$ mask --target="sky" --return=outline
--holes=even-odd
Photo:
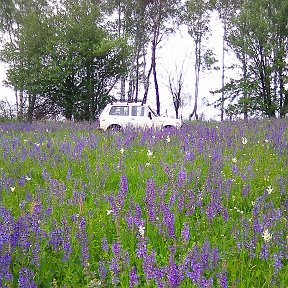
[[[161,114],[166,114],[170,116],[175,116],[175,112],[173,108],[172,97],[168,87],[168,81],[169,75],[177,77],[177,69],[179,74],[183,63],[184,79],[184,89],[183,93],[192,95],[192,103],[187,96],[186,106],[181,111],[183,119],[187,119],[192,109],[194,102],[194,69],[193,46],[193,41],[187,32],[187,28],[183,27],[177,33],[162,41],[161,47],[157,52],[157,68],[161,107]],[[220,111],[210,106],[207,106],[207,102],[212,103],[218,98],[209,92],[221,88],[221,70],[217,71],[213,71],[201,73],[199,87],[198,114],[200,117],[202,115],[205,120],[219,120]],[[211,20],[211,28],[212,35],[207,45],[212,48],[218,61],[218,66],[222,66],[221,60],[222,48],[222,29],[221,24],[216,15],[212,15]],[[11,103],[15,103],[15,98],[13,90],[5,86],[3,82],[6,76],[6,68],[4,64],[0,62],[0,100],[7,100]],[[148,95],[148,102],[151,106],[155,105],[153,90],[151,89]],[[149,87],[153,87],[153,81]]]

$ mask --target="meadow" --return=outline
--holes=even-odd
[[[288,121],[276,120],[213,123],[205,122],[192,123],[177,130],[138,130],[128,129],[123,132],[100,132],[91,124],[65,123],[4,123],[0,125],[0,287],[167,287],[267,287],[288,288],[288,282]]]

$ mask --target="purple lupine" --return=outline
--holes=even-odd
[[[144,258],[147,254],[147,241],[146,239],[142,237],[138,237],[138,241],[136,245],[136,254],[138,258]]]
[[[156,188],[153,179],[148,179],[146,182],[146,190],[145,202],[148,215],[150,221],[153,222],[156,220],[155,203],[156,196],[155,192]]]
[[[81,217],[79,220],[78,229],[76,235],[80,245],[81,249],[81,261],[84,268],[88,268],[89,256],[88,238],[88,234],[86,230],[86,222],[84,217]]]
[[[200,283],[201,278],[202,274],[202,267],[200,263],[193,263],[192,261],[191,266],[191,270],[193,271],[188,271],[187,273],[187,277],[191,279],[192,280],[194,284],[196,284]]]
[[[183,227],[181,231],[181,235],[184,242],[187,244],[190,238],[190,228],[188,223],[186,221],[184,224],[183,222]]]
[[[177,181],[176,183],[177,187],[183,187],[183,185],[184,185],[187,178],[187,173],[185,171],[181,170],[178,173],[177,177]]]
[[[120,178],[120,185],[119,194],[117,196],[117,204],[120,209],[123,208],[124,204],[124,200],[126,199],[128,190],[128,182],[127,178],[123,173]]]
[[[195,199],[194,192],[192,190],[188,190],[187,193],[186,201],[185,205],[186,211],[186,216],[192,216],[195,210]]]
[[[107,274],[107,269],[105,265],[105,263],[102,259],[100,262],[99,260],[98,267],[98,271],[99,277],[101,281],[101,283],[105,283],[106,282]]]
[[[61,247],[62,247],[63,239],[63,229],[61,228],[56,228],[50,232],[49,235],[49,240],[48,242],[52,247],[55,251],[60,251]]]
[[[175,238],[175,234],[174,219],[174,215],[170,210],[168,206],[164,203],[161,203],[161,207],[163,215],[163,222],[165,225],[166,226],[169,237],[174,238]]]
[[[64,262],[67,261],[72,252],[71,237],[71,229],[68,225],[67,220],[64,218],[62,221],[63,229],[63,233],[62,248],[64,252],[63,259],[62,259]]]
[[[260,253],[259,257],[264,260],[267,260],[269,256],[268,245],[267,247],[266,243],[263,243],[262,248],[260,252]]]
[[[225,271],[223,271],[217,274],[217,276],[218,282],[220,287],[222,288],[226,288],[228,287],[228,283],[227,272]]]
[[[155,257],[156,255],[154,250],[152,250],[150,254],[146,253],[144,256],[143,261],[143,269],[146,279],[148,282],[154,278],[155,276],[154,272],[155,270],[156,261]]]
[[[109,250],[108,242],[106,237],[103,237],[101,241],[102,245],[102,249],[104,252],[108,252]]]
[[[208,239],[206,238],[203,244],[201,252],[201,262],[202,266],[204,269],[208,269],[209,267],[209,262],[210,248],[210,244]]]
[[[110,258],[109,265],[109,270],[111,271],[112,277],[112,284],[114,285],[118,284],[120,280],[119,278],[120,268],[118,263],[118,259],[117,259],[114,257],[113,256],[111,260]]]
[[[24,267],[19,270],[19,277],[18,281],[19,287],[24,288],[37,288],[37,286],[35,282],[34,281],[34,276],[33,272],[29,270],[30,269]]]
[[[181,282],[180,271],[179,271],[177,266],[174,260],[172,255],[171,254],[170,259],[167,268],[167,272],[168,286],[171,287],[177,287],[179,286]]]
[[[200,288],[212,288],[213,286],[213,278],[209,278],[207,279],[204,277],[203,277],[198,285]]]
[[[219,252],[218,248],[213,248],[211,251],[210,255],[211,255],[210,257],[211,261],[211,265],[212,267],[210,268],[214,269],[218,266],[219,258],[220,258],[219,256]]]
[[[120,251],[121,251],[121,247],[119,243],[116,241],[112,243],[112,250],[113,254],[117,257],[119,257]]]
[[[274,263],[273,264],[274,269],[275,273],[277,273],[282,269],[283,265],[281,260],[283,257],[281,253],[282,252],[277,252],[279,253],[275,253],[273,256]]]
[[[12,260],[12,256],[11,252],[4,252],[1,248],[0,250],[1,254],[0,261],[0,284],[4,286],[4,283],[8,281],[11,282],[13,278],[10,268]]]
[[[138,278],[137,271],[135,266],[133,266],[130,271],[129,274],[129,288],[132,288],[138,285],[139,283]]]
[[[154,270],[154,276],[156,284],[158,288],[162,288],[167,287],[166,279],[164,279],[165,273],[165,268],[159,267],[155,267]]]

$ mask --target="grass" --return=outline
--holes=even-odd
[[[288,126],[286,120],[261,120],[263,121],[210,123],[201,122],[187,125],[178,131],[130,130],[119,133],[101,133],[88,124],[37,123],[33,124],[5,123],[0,125],[1,135],[0,181],[1,189],[0,232],[0,287],[242,287],[288,287],[287,241],[288,169]]]

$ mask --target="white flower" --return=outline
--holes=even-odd
[[[30,177],[26,176],[25,175],[25,180],[30,181],[32,179]]]
[[[148,149],[147,154],[147,155],[150,159],[151,156],[153,156],[153,152],[152,151]]]
[[[232,157],[232,162],[235,163],[237,163],[237,160],[235,156],[233,159]]]
[[[268,229],[264,230],[264,231],[262,235],[262,237],[263,237],[265,242],[269,242],[272,238],[272,234],[269,233]]]
[[[13,192],[15,191],[15,187],[10,187],[10,191]]]
[[[145,227],[141,225],[138,227],[138,230],[141,236],[144,237]]]
[[[125,150],[123,147],[120,149],[120,153],[123,154],[124,154]]]
[[[273,191],[273,188],[270,186],[268,186],[266,190],[268,191],[266,192],[270,195]]]
[[[169,143],[170,143],[171,140],[169,134],[166,138],[166,142]]]
[[[107,212],[107,215],[109,215],[113,213],[113,210],[109,210],[109,209],[105,212]]]
[[[265,139],[265,143],[268,143],[270,141],[267,139]]]
[[[144,165],[147,167],[149,167],[151,164],[152,163],[148,162]]]
[[[242,137],[242,144],[245,145],[247,144],[247,138],[246,137]]]

